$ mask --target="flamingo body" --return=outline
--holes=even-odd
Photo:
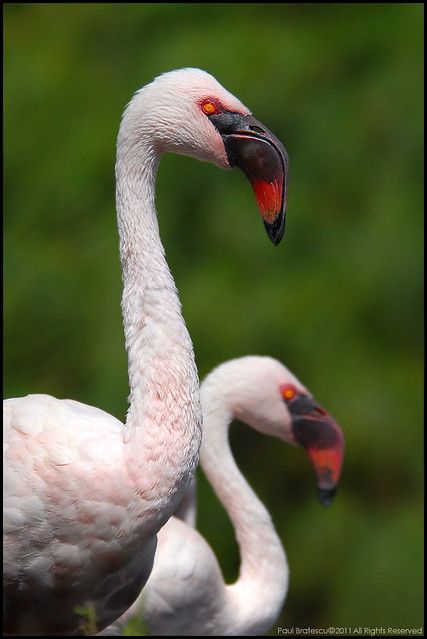
[[[141,503],[135,499],[134,486],[123,465],[123,424],[102,410],[71,400],[61,400],[45,395],[30,395],[24,398],[5,400],[4,405],[4,428],[6,442],[3,458],[9,470],[5,475],[4,532],[4,583],[7,590],[9,611],[16,616],[18,634],[37,627],[41,618],[51,634],[64,632],[63,619],[73,615],[74,600],[67,597],[61,583],[79,591],[81,599],[90,607],[91,602],[101,601],[103,605],[96,607],[98,622],[103,625],[115,619],[127,602],[131,604],[150,573],[156,542],[154,521],[146,533],[147,543],[142,542],[137,530],[129,530],[129,518],[149,513],[150,501],[145,511],[141,512]],[[16,588],[16,566],[20,566],[24,588]],[[32,603],[23,619],[21,608],[22,600]],[[117,482],[108,481],[113,472]],[[47,594],[38,597],[40,589]],[[27,536],[21,531],[31,531]],[[22,479],[31,478],[31,483]]]
[[[125,425],[99,409],[75,402],[37,394],[4,402],[4,595],[4,631],[12,635],[84,635],[86,621],[79,608],[92,608],[100,630],[126,611],[143,586],[151,570],[156,546],[156,534],[175,510],[192,479],[197,464],[201,437],[201,414],[198,377],[191,340],[184,321],[175,284],[166,261],[160,237],[155,206],[155,180],[161,156],[166,152],[180,153],[227,168],[240,165],[252,180],[272,185],[270,203],[258,200],[268,235],[276,244],[283,236],[286,188],[286,152],[267,129],[254,129],[249,110],[210,75],[198,69],[183,69],[163,74],[137,92],[125,110],[118,133],[116,169],[116,202],[123,284],[122,309],[130,386],[129,405]],[[213,114],[207,103],[215,104]]]
[[[311,441],[306,440],[307,452],[313,447],[319,451],[318,427],[329,444],[322,447],[326,459],[333,447],[338,459],[332,457],[327,461],[329,474],[338,477],[341,469],[343,445],[341,431],[326,411],[317,404],[307,390],[290,371],[279,362],[269,357],[250,356],[226,362],[210,373],[201,386],[201,393],[204,421],[201,455],[201,467],[228,513],[233,524],[241,556],[239,576],[236,582],[229,585],[225,583],[214,552],[199,532],[192,527],[194,516],[194,489],[190,486],[190,500],[185,495],[185,507],[179,510],[187,521],[172,516],[158,534],[158,546],[152,572],[144,590],[130,610],[101,634],[106,635],[120,635],[124,626],[133,618],[141,619],[153,636],[243,636],[262,635],[270,629],[280,614],[288,589],[289,571],[283,546],[269,514],[235,464],[228,442],[228,426],[234,417],[262,432],[294,445],[298,442],[297,430],[311,424]],[[323,473],[316,467],[318,482],[323,483]]]

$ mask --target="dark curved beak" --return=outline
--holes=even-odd
[[[246,174],[252,185],[268,236],[275,246],[279,243],[284,235],[285,225],[286,204],[288,188],[289,162],[287,153],[283,145],[273,133],[251,115],[243,115],[236,113],[224,112],[208,116],[223,138],[226,151],[230,166],[239,168]]]
[[[335,494],[341,473],[344,453],[344,438],[340,428],[329,414],[312,399],[303,393],[299,393],[292,399],[288,401],[287,405],[292,417],[292,431],[297,443],[304,447],[315,471],[317,482],[317,490],[319,499],[324,506],[330,505]]]

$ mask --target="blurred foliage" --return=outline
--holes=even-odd
[[[162,159],[157,186],[157,205],[162,238],[179,289],[201,376],[221,361],[245,354],[269,354],[282,360],[333,414],[345,431],[347,454],[340,492],[331,509],[323,509],[314,499],[311,473],[304,455],[236,424],[230,436],[240,466],[270,510],[287,552],[291,570],[289,593],[279,626],[354,626],[418,627],[422,622],[422,396],[423,350],[422,205],[423,201],[422,82],[423,4],[146,3],[124,4],[9,4],[5,5],[4,83],[5,237],[4,278],[5,396],[44,392],[97,405],[124,420],[128,387],[120,308],[121,282],[114,208],[114,144],[121,112],[134,91],[163,71],[186,66],[204,67],[241,100],[286,144],[292,164],[286,238],[277,249],[265,237],[251,190],[243,174],[171,155]],[[231,526],[203,477],[199,487],[199,528],[217,552],[227,580],[237,577],[238,556]]]
[[[92,605],[88,605],[84,606],[76,606],[73,611],[85,619],[82,630],[85,636],[93,636],[97,634],[98,630],[96,620],[96,612]]]
[[[124,627],[120,633],[124,636],[144,636],[148,633],[145,625],[141,619],[135,617],[129,621]]]

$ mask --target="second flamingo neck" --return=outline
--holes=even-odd
[[[243,632],[267,627],[280,611],[287,590],[288,570],[285,554],[269,514],[236,465],[228,441],[228,428],[233,416],[232,412],[220,407],[210,410],[203,403],[204,421],[203,441],[201,451],[201,466],[209,481],[227,512],[233,525],[240,552],[241,560],[238,581],[227,587],[231,605],[239,607],[241,627],[237,628]]]

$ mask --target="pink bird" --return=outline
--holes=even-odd
[[[123,280],[122,307],[130,386],[130,404],[125,424],[99,409],[75,401],[36,394],[4,401],[4,631],[10,635],[82,635],[86,621],[76,607],[86,607],[93,610],[99,629],[103,629],[126,611],[136,598],[151,572],[158,532],[172,514],[191,481],[198,459],[201,432],[201,417],[198,380],[192,344],[182,316],[178,294],[161,245],[154,201],[156,173],[162,153],[173,152],[211,162],[223,168],[240,167],[252,183],[269,237],[276,245],[283,236],[287,187],[287,155],[282,145],[266,128],[253,118],[248,109],[206,72],[196,69],[184,69],[164,74],[137,92],[124,112],[117,141],[116,186],[117,212]]]
[[[262,635],[270,630],[280,613],[287,593],[289,572],[284,550],[269,514],[237,467],[228,442],[228,427],[233,419],[238,419],[262,433],[276,437],[287,443],[304,447],[314,467],[320,500],[325,505],[329,505],[334,495],[341,472],[344,448],[344,441],[340,428],[291,372],[276,360],[269,357],[250,356],[226,362],[215,369],[202,383],[203,435],[200,456],[201,467],[229,516],[234,528],[241,556],[239,577],[234,584],[225,584],[216,556],[201,534],[194,529],[195,513],[194,490],[180,507],[180,518],[173,516],[159,532],[157,550],[151,575],[141,595],[127,613],[100,634],[105,635],[120,635],[124,626],[131,620],[142,622],[153,636],[241,636]]]

